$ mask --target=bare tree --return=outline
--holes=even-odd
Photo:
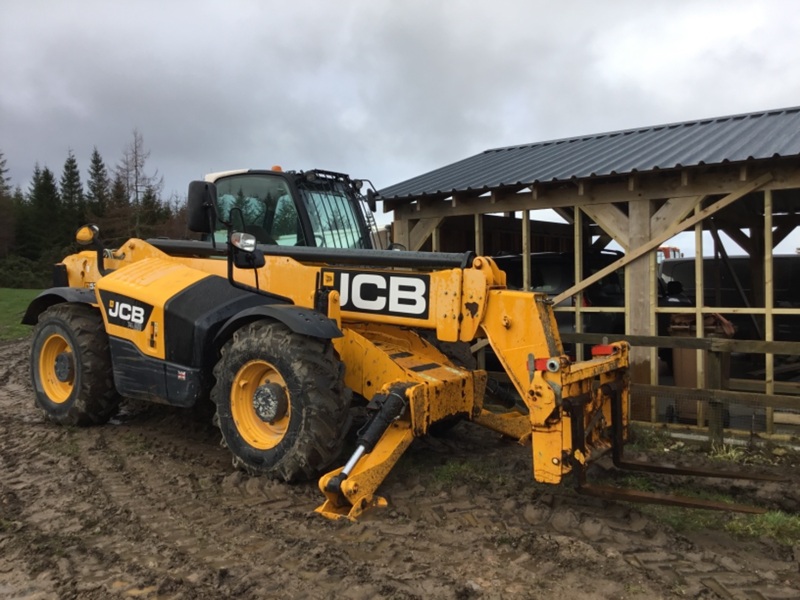
[[[125,185],[125,189],[129,204],[133,207],[134,220],[133,227],[133,232],[136,237],[140,237],[142,228],[142,201],[146,198],[151,202],[160,203],[160,195],[163,188],[163,177],[159,175],[157,170],[152,174],[148,174],[146,168],[146,162],[150,155],[149,151],[145,150],[143,136],[137,129],[133,129],[133,141],[127,146],[123,153],[123,157],[117,167],[116,171],[117,175]]]

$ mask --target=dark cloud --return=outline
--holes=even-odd
[[[150,151],[150,167],[164,175],[165,193],[184,191],[189,180],[212,171],[243,167],[325,168],[370,177],[380,188],[492,147],[796,104],[800,85],[787,76],[797,61],[799,24],[792,1],[728,2],[723,16],[718,2],[620,1],[612,4],[587,1],[563,3],[498,0],[494,2],[393,1],[291,2],[136,2],[5,0],[0,13],[0,143],[14,183],[26,186],[35,162],[59,172],[71,148],[85,173],[93,146],[97,146],[108,165],[115,165],[137,127]]]

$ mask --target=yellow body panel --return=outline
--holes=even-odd
[[[352,390],[366,398],[370,398],[397,382],[412,382],[420,384],[420,391],[413,394],[410,405],[413,426],[415,435],[423,435],[432,424],[446,417],[459,414],[471,416],[480,410],[486,381],[485,371],[472,371],[452,366],[446,357],[412,331],[378,324],[366,325],[351,324],[344,329],[345,336],[334,342],[342,362],[346,365],[345,384]]]
[[[95,291],[102,297],[104,291],[145,302],[154,308],[140,331],[111,322],[109,318],[110,307],[105,302],[100,302],[103,315],[109,335],[131,340],[143,354],[156,358],[164,358],[166,349],[164,342],[164,306],[169,299],[193,284],[209,276],[206,272],[196,270],[168,257],[156,257],[144,259],[105,276],[95,285]]]

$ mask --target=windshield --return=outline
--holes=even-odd
[[[226,241],[226,227],[221,221],[231,221],[231,210],[235,207],[241,210],[241,218],[234,210],[233,229],[255,235],[258,243],[289,246],[300,245],[308,245],[304,236],[297,210],[291,196],[288,185],[283,177],[263,174],[246,174],[227,177],[217,180],[217,209],[218,219],[215,234],[215,240]]]
[[[356,204],[345,185],[338,180],[319,180],[298,182],[300,192],[307,209],[316,245],[321,247],[344,248],[366,248],[361,222],[357,212]]]

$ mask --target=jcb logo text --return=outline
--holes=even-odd
[[[339,292],[342,311],[374,313],[422,319],[427,319],[429,310],[429,276],[425,275],[416,276],[347,271],[334,271],[335,287]]]
[[[149,304],[112,292],[101,290],[100,295],[106,310],[106,316],[109,323],[115,325],[138,331],[143,331],[148,321],[153,310],[153,306]]]
[[[123,302],[117,302],[111,301],[108,312],[109,316],[118,318],[141,326],[144,322],[144,316],[145,312],[143,308],[138,306],[133,306]]]

